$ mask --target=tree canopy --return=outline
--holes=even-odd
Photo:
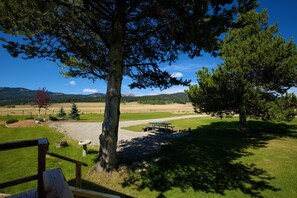
[[[123,73],[133,79],[132,87],[144,88],[152,86],[166,88],[171,85],[178,84],[188,84],[189,81],[183,81],[175,79],[168,72],[159,70],[158,64],[162,62],[171,62],[177,59],[179,53],[185,53],[192,57],[199,56],[202,49],[208,53],[217,47],[218,36],[230,26],[237,11],[253,8],[254,4],[251,0],[240,1],[239,5],[234,5],[227,10],[223,5],[230,5],[233,1],[228,0],[220,1],[144,1],[140,0],[128,1],[114,1],[108,0],[104,1],[80,0],[73,1],[63,0],[36,1],[32,0],[19,0],[18,4],[10,0],[3,0],[1,8],[0,30],[13,35],[24,35],[22,43],[3,39],[6,43],[4,47],[14,56],[22,55],[23,58],[45,57],[51,60],[62,62],[62,67],[70,68],[65,74],[69,76],[87,77],[94,80],[107,78],[111,48],[115,39],[114,31],[118,31],[114,26],[119,19],[123,26],[122,36],[124,48]]]
[[[1,40],[5,42],[4,46],[12,56],[20,56],[24,58],[45,57],[52,61],[56,61],[64,68],[69,68],[63,73],[68,76],[89,78],[93,80],[102,79],[107,81],[106,103],[102,134],[100,136],[100,166],[105,170],[113,169],[117,164],[116,155],[117,139],[120,110],[121,85],[123,76],[127,76],[132,79],[131,88],[159,87],[163,89],[173,85],[188,85],[189,81],[172,77],[168,72],[160,69],[159,64],[163,62],[172,62],[178,59],[180,53],[188,54],[190,58],[200,55],[201,51],[211,52],[217,48],[217,42],[221,33],[226,31],[228,27],[232,26],[234,17],[240,12],[244,12],[255,7],[255,0],[222,0],[218,1],[208,0],[184,1],[163,0],[159,1],[151,0],[29,0],[20,0],[17,4],[12,0],[5,0],[0,2],[0,30],[12,35],[22,36],[23,41],[14,41],[6,39]]]
[[[194,106],[196,111],[211,112],[228,112],[233,111],[240,114],[241,127],[245,127],[246,123],[246,116],[260,117],[264,119],[277,120],[290,120],[295,116],[294,109],[297,105],[297,101],[295,95],[286,93],[290,88],[296,86],[297,80],[297,49],[292,39],[287,41],[279,35],[277,25],[268,25],[268,16],[266,10],[259,14],[255,10],[240,15],[238,19],[245,26],[230,29],[225,36],[220,49],[220,56],[225,62],[219,65],[217,69],[209,71],[207,68],[197,72],[198,85],[192,85],[187,93]]]

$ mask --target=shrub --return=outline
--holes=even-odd
[[[10,119],[6,121],[6,124],[10,124],[18,122],[18,120],[16,119]]]
[[[35,121],[44,122],[44,119],[42,118],[36,118]]]
[[[66,116],[66,112],[64,110],[62,106],[61,108],[58,114],[57,113],[58,117],[63,118]]]
[[[58,121],[58,118],[53,116],[49,116],[49,120],[54,121]]]

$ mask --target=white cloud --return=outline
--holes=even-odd
[[[172,87],[162,91],[158,89],[154,90],[153,90],[150,92],[146,94],[143,95],[152,95],[167,94],[172,94],[174,93],[185,92],[183,91],[188,89],[188,87],[180,86],[174,86]]]
[[[196,60],[188,59],[186,60],[180,61],[173,63],[171,64],[173,65],[167,65],[164,67],[162,68],[165,70],[182,71],[189,72],[194,72],[201,68],[201,64],[198,64],[200,63]]]
[[[194,59],[188,59],[181,61],[175,62],[177,63],[172,63],[172,65],[167,65],[164,67],[162,68],[165,70],[169,70],[187,72],[197,72],[197,71],[202,69],[203,66],[209,68],[216,68],[218,63],[222,62],[221,61],[213,59],[211,61],[207,60],[206,61],[202,59],[198,58]]]
[[[179,72],[174,72],[171,76],[176,78],[180,78],[183,77],[183,74]]]
[[[83,89],[83,92],[86,93],[98,93],[98,90],[96,89],[92,89],[87,88]]]
[[[69,84],[75,86],[76,84],[77,83],[73,80],[69,82]]]

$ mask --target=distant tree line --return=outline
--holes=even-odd
[[[187,94],[183,93],[177,93],[173,94],[165,94],[150,96],[124,96],[120,99],[122,103],[137,102],[141,104],[166,104],[177,103],[184,104],[189,101]],[[105,95],[99,96],[85,95],[63,94],[59,95],[53,94],[49,92],[50,99],[50,103],[66,103],[89,102],[105,102]],[[32,90],[32,92],[24,94],[16,93],[8,93],[0,95],[0,106],[8,106],[29,104],[33,104],[34,99],[36,92]]]
[[[177,93],[173,94],[164,94],[149,96],[130,97],[122,97],[122,101],[123,103],[128,102],[137,102],[141,104],[168,104],[175,103],[184,104],[187,102],[189,102],[189,100],[188,96],[184,93]]]

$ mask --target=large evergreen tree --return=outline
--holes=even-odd
[[[210,71],[206,68],[197,72],[198,81],[198,85],[192,85],[187,93],[194,106],[197,111],[211,112],[224,111],[233,111],[239,113],[240,119],[240,126],[242,129],[246,128],[246,120],[247,116],[252,116],[275,120],[291,120],[294,116],[294,109],[296,106],[296,99],[295,95],[286,93],[289,88],[296,86],[297,80],[297,49],[292,39],[288,42],[279,35],[277,25],[268,26],[268,16],[266,10],[261,13],[251,11],[245,14],[240,15],[238,19],[241,24],[245,27],[233,28],[228,31],[221,46],[220,56],[224,61],[223,65],[218,65],[218,69]]]
[[[132,79],[131,88],[159,87],[163,89],[173,85],[188,85],[189,81],[174,78],[167,72],[160,69],[158,65],[163,62],[170,62],[175,61],[180,53],[188,54],[192,58],[200,55],[201,49],[210,52],[216,48],[219,35],[232,25],[234,17],[237,13],[252,9],[255,5],[255,0],[223,0],[219,1],[205,0],[188,1],[184,0],[101,0],[20,0],[17,3],[13,0],[2,0],[0,4],[0,30],[13,35],[21,35],[24,40],[19,42],[2,39],[7,43],[3,46],[14,56],[22,55],[23,58],[46,57],[50,60],[59,61],[63,67],[69,68],[65,75],[75,77],[83,77],[93,79],[103,79],[107,81],[106,101],[102,135],[100,135],[100,147],[98,168],[101,167],[105,170],[113,169],[117,163],[116,151],[120,110],[121,85],[124,74]]]
[[[80,118],[80,116],[78,108],[76,104],[74,103],[72,103],[71,110],[69,114],[69,117],[74,120],[79,120]]]

